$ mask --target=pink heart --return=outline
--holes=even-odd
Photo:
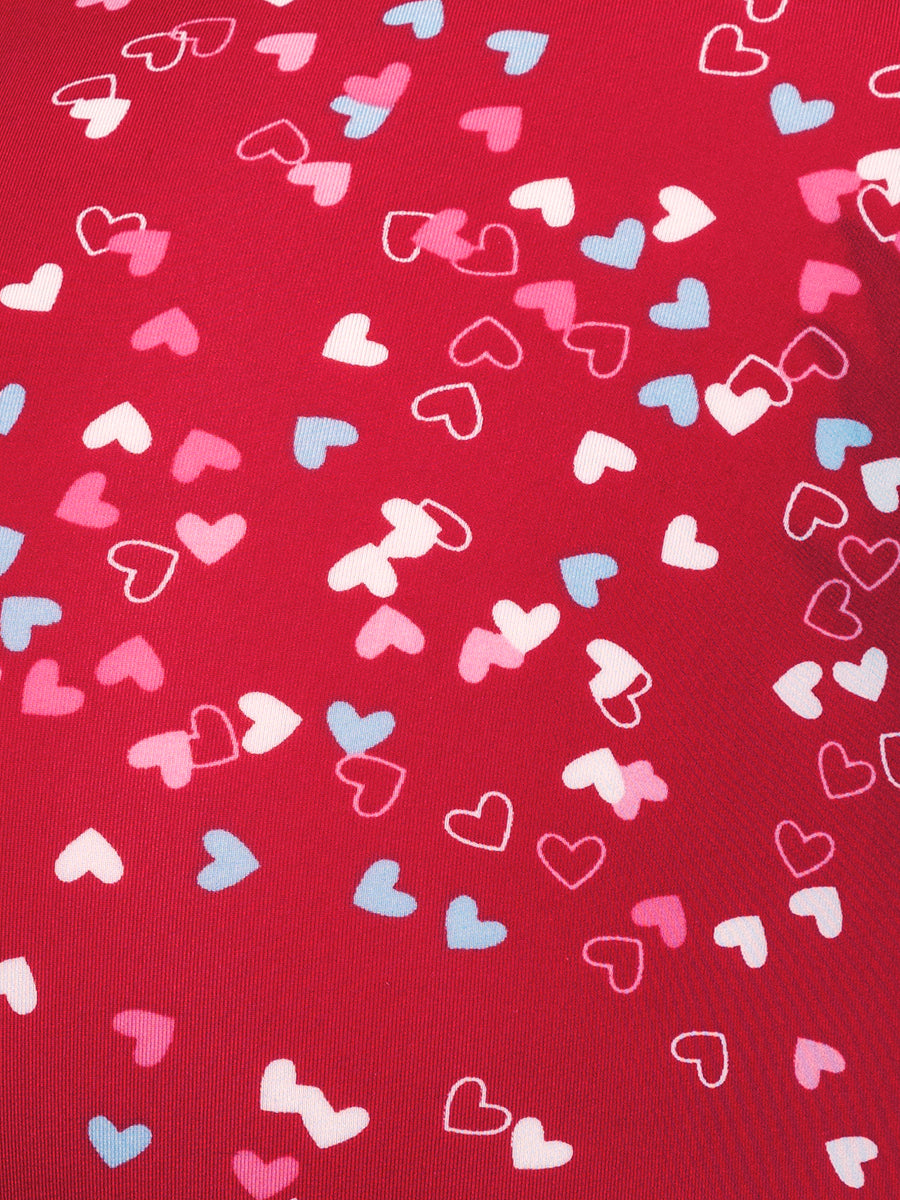
[[[516,305],[523,308],[535,308],[541,310],[548,328],[555,331],[567,330],[574,323],[576,304],[575,286],[572,281],[554,280],[522,286],[515,293],[513,298]]]
[[[285,1156],[266,1163],[250,1150],[241,1150],[233,1156],[232,1167],[238,1180],[255,1200],[266,1200],[288,1186],[299,1175],[300,1163],[292,1157]]]
[[[201,561],[207,565],[211,565],[223,557],[239,543],[245,535],[247,526],[244,518],[238,514],[230,514],[221,518],[217,522],[210,524],[194,513],[185,513],[176,522],[176,532],[183,544]]]
[[[798,1037],[794,1055],[794,1073],[799,1084],[807,1090],[817,1089],[820,1079],[820,1075],[823,1070],[835,1073],[842,1073],[847,1065],[841,1054],[828,1045],[803,1038]]]
[[[861,282],[855,272],[841,265],[813,260],[807,260],[802,272],[799,287],[799,302],[802,309],[810,313],[820,313],[824,311],[832,294],[855,295],[861,289]]]
[[[172,466],[172,475],[178,482],[189,483],[197,479],[204,469],[208,466],[223,470],[235,470],[241,463],[241,453],[229,442],[222,438],[198,429],[192,429],[175,454]]]
[[[135,1039],[134,1058],[135,1063],[140,1066],[150,1067],[158,1064],[165,1055],[173,1040],[175,1023],[174,1018],[143,1010],[124,1010],[114,1016],[112,1024],[116,1032]]]
[[[596,836],[586,836],[573,843],[554,833],[543,834],[537,844],[537,852],[539,859],[555,878],[570,890],[575,890],[589,880],[599,869],[606,857],[606,848],[602,839]],[[573,857],[581,846],[593,845],[593,862],[587,862],[587,869],[579,876],[573,880],[550,861],[550,847],[561,846],[568,857],[562,859],[561,865],[568,865],[574,861]],[[559,858],[554,850],[554,856]]]
[[[518,271],[519,249],[514,231],[503,223],[492,223],[483,227],[479,236],[479,241],[467,265],[460,265],[459,261],[453,261],[452,266],[462,273],[492,277],[515,275]],[[487,245],[488,239],[492,245]]]
[[[522,108],[515,106],[500,106],[471,110],[460,116],[459,125],[464,130],[474,132],[485,132],[488,149],[495,152],[504,152],[513,148],[519,139],[522,121]]]
[[[625,820],[633,820],[638,814],[642,800],[661,802],[668,797],[668,786],[663,780],[655,775],[650,762],[642,760],[620,767],[625,783],[625,796],[612,808],[618,818]]]
[[[475,245],[467,240],[456,235],[468,219],[465,210],[447,209],[436,213],[413,234],[411,240],[419,247],[452,262],[456,262],[469,256],[475,251]]]
[[[464,680],[471,683],[480,682],[486,675],[491,665],[496,665],[510,669],[520,667],[524,661],[524,655],[509,643],[502,634],[475,627],[468,635],[463,645],[459,660],[459,673]]]
[[[331,206],[340,202],[347,190],[351,175],[351,164],[344,162],[301,162],[293,166],[287,177],[289,183],[313,187],[313,202],[320,206]]]
[[[634,923],[642,927],[658,927],[664,945],[673,950],[683,945],[686,938],[686,920],[682,901],[678,895],[667,895],[646,899],[635,904],[631,911],[631,917]]]
[[[103,686],[112,686],[130,677],[143,691],[154,691],[159,689],[164,681],[164,667],[153,649],[142,636],[138,635],[123,642],[103,657],[98,663],[95,670],[95,677]]]
[[[131,336],[131,346],[137,350],[147,350],[166,344],[178,356],[190,355],[197,350],[199,343],[199,332],[181,308],[174,307],[143,323]]]
[[[862,182],[856,171],[841,169],[830,169],[810,173],[799,178],[798,182],[802,197],[809,212],[816,219],[824,223],[835,223],[842,217],[839,202],[839,196],[856,192]]]
[[[407,617],[387,604],[381,606],[366,622],[357,636],[355,646],[357,653],[362,657],[370,660],[376,658],[388,647],[393,646],[407,654],[417,654],[424,648],[425,640],[421,629]]]
[[[376,78],[363,75],[348,77],[344,82],[343,87],[346,95],[357,102],[383,108],[391,108],[403,94],[411,76],[411,69],[406,63],[394,62],[385,67]]]
[[[42,659],[34,663],[25,678],[22,696],[22,712],[29,715],[60,716],[72,713],[80,709],[85,701],[84,693],[76,687],[59,685],[59,664],[53,659]]]
[[[75,6],[82,8],[92,6],[99,3],[103,3],[104,7],[107,11],[115,11],[125,7],[131,0],[75,0]]]
[[[106,528],[117,522],[120,514],[117,507],[100,499],[106,484],[106,476],[99,472],[90,472],[80,477],[69,487],[54,515],[68,522],[88,528]]]
[[[620,994],[629,994],[635,991],[642,979],[644,968],[644,949],[641,939],[619,936],[598,936],[585,943],[582,950],[582,958],[590,966],[605,969],[612,990]]]
[[[193,767],[189,735],[184,730],[177,730],[148,737],[131,746],[127,755],[127,760],[130,765],[139,769],[158,767],[164,783],[171,788],[181,788],[190,782]]]
[[[277,54],[277,69],[286,72],[299,70],[310,60],[315,47],[317,35],[308,33],[286,33],[268,36],[255,43],[255,49],[262,54]]]
[[[139,277],[151,274],[161,262],[166,252],[170,236],[168,231],[146,229],[141,229],[124,231],[113,235],[108,242],[107,249],[115,253],[130,255],[128,269],[132,276]]]

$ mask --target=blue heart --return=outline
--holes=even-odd
[[[444,14],[441,0],[414,0],[414,2],[403,3],[392,8],[385,12],[382,19],[385,24],[394,26],[406,24],[410,24],[414,35],[420,39],[430,38],[440,33],[444,22]]]
[[[104,1116],[96,1116],[88,1122],[88,1134],[91,1144],[107,1166],[114,1168],[138,1156],[149,1146],[152,1139],[151,1129],[143,1125],[136,1124],[119,1131],[113,1123]]]
[[[699,411],[699,396],[694,379],[689,373],[657,378],[647,383],[639,390],[639,401],[641,405],[649,407],[668,407],[674,423],[681,427],[688,427],[696,421]]]
[[[394,729],[395,721],[393,716],[388,710],[369,713],[365,718],[360,716],[351,704],[341,701],[336,701],[329,706],[326,717],[329,728],[336,740],[347,754],[364,753],[386,739]]]
[[[613,235],[609,237],[594,235],[583,238],[580,244],[581,251],[588,257],[597,262],[625,269],[634,269],[642,251],[645,240],[644,226],[639,220],[628,218],[619,222]]]
[[[815,434],[815,446],[818,459],[822,466],[830,470],[837,470],[843,465],[846,449],[850,447],[865,447],[871,443],[873,436],[871,429],[861,422],[847,418],[820,418],[817,422]]]
[[[354,905],[374,914],[392,917],[404,917],[414,912],[417,906],[416,900],[409,894],[394,889],[399,876],[400,870],[399,864],[391,860],[383,859],[375,862],[367,869],[354,894],[353,901]]]
[[[0,576],[4,573],[13,563],[24,541],[24,534],[8,527],[0,526]]]
[[[354,139],[364,138],[375,132],[383,123],[389,114],[391,109],[363,103],[342,94],[330,103],[330,109],[351,118],[344,127],[344,136]]]
[[[16,383],[9,383],[0,390],[0,435],[8,434],[16,422],[24,406],[26,395],[24,387]]]
[[[834,114],[834,103],[824,99],[803,101],[797,88],[787,82],[775,86],[770,94],[770,107],[779,131],[784,135],[811,130],[828,122]]]
[[[58,622],[62,616],[62,611],[59,605],[47,598],[11,596],[4,598],[0,607],[0,640],[9,651],[21,651],[27,648],[31,639],[32,627],[36,625],[50,625]]]
[[[203,845],[214,861],[202,868],[197,877],[197,884],[206,891],[216,892],[228,888],[238,883],[259,868],[260,864],[249,850],[236,836],[225,830],[210,830],[203,836]]]
[[[448,907],[445,921],[448,947],[452,949],[480,949],[492,947],[504,941],[507,935],[507,929],[502,923],[494,921],[482,921],[478,919],[476,902],[468,896],[459,896],[452,901]]]
[[[293,448],[295,458],[299,465],[309,469],[316,469],[322,466],[325,460],[327,449],[332,446],[346,447],[355,444],[359,436],[356,428],[347,422],[331,418],[317,417],[299,417],[295,427]]]
[[[705,328],[709,326],[709,299],[706,287],[700,280],[685,276],[679,283],[677,289],[677,301],[669,303],[665,302],[659,303],[651,307],[649,315],[651,320],[660,327],[683,330]]]
[[[489,48],[507,55],[504,70],[507,75],[521,75],[531,70],[541,58],[549,39],[547,34],[523,30],[503,30],[491,34],[487,39],[486,43]]]
[[[599,594],[596,584],[598,580],[605,580],[614,576],[618,570],[618,564],[611,556],[598,553],[588,553],[561,559],[560,566],[564,583],[571,598],[582,607],[591,608],[599,603]]]

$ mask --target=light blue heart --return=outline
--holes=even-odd
[[[237,884],[259,868],[260,864],[246,846],[233,834],[225,830],[210,830],[203,836],[203,846],[214,860],[202,869],[197,876],[197,884],[205,890],[215,892],[223,890]]]
[[[390,113],[390,109],[363,103],[342,94],[330,103],[330,108],[334,111],[350,117],[343,131],[345,136],[352,139],[362,139],[374,133],[383,123]]]
[[[448,947],[452,949],[479,949],[490,948],[503,942],[507,935],[507,929],[502,923],[495,921],[482,921],[478,919],[476,901],[465,895],[455,898],[448,907],[445,922]]]
[[[661,327],[682,330],[705,328],[709,326],[709,299],[707,289],[701,281],[690,277],[685,277],[677,284],[677,301],[658,303],[652,307],[649,314],[651,321]]]
[[[797,88],[788,83],[781,83],[773,88],[770,94],[770,107],[774,118],[780,132],[785,135],[811,130],[821,126],[829,121],[834,114],[834,103],[825,99],[803,101]]]
[[[152,1132],[147,1126],[136,1124],[119,1131],[109,1119],[101,1115],[91,1119],[88,1124],[88,1135],[92,1146],[107,1166],[114,1168],[140,1155],[151,1144]]]
[[[688,427],[696,421],[699,411],[699,397],[694,378],[689,373],[657,378],[645,384],[639,391],[639,401],[641,405],[649,407],[668,407],[674,423],[681,427]]]
[[[607,265],[630,270],[636,266],[645,242],[645,229],[640,221],[632,218],[628,218],[619,222],[612,237],[593,235],[583,238],[580,244],[581,251],[594,261]]]
[[[537,64],[545,50],[549,39],[547,34],[523,30],[501,30],[490,35],[485,42],[489,48],[507,55],[504,70],[507,75],[520,75],[528,72]]]
[[[394,716],[387,710],[373,712],[362,718],[349,702],[336,701],[329,706],[326,717],[329,728],[338,743],[347,754],[363,753],[384,741],[393,731],[395,724]]]
[[[582,607],[591,608],[599,603],[599,593],[596,585],[598,580],[606,580],[617,574],[618,564],[611,556],[599,553],[587,553],[560,559],[560,567],[564,583],[571,598]]]
[[[444,22],[444,14],[441,0],[414,0],[414,2],[403,3],[392,8],[385,12],[382,19],[385,24],[393,26],[410,24],[414,35],[420,39],[430,38],[440,33]]]
[[[354,894],[353,901],[354,905],[374,914],[390,917],[405,917],[416,911],[417,901],[410,895],[395,889],[400,871],[399,863],[385,859],[376,861],[367,869]]]
[[[0,435],[8,434],[16,422],[22,411],[26,397],[25,389],[18,383],[9,383],[0,390]]]
[[[872,441],[873,435],[871,429],[863,423],[849,418],[820,418],[817,422],[815,434],[815,443],[817,458],[823,467],[830,470],[838,470],[843,464],[847,447],[855,448],[868,446]]]
[[[0,526],[0,575],[4,574],[13,563],[24,541],[24,534],[4,526]]]
[[[317,469],[324,464],[328,448],[332,446],[345,447],[355,444],[358,439],[358,431],[353,425],[341,420],[322,417],[299,417],[295,425],[293,448],[295,458],[299,465],[309,469]]]
[[[33,625],[44,626],[54,624],[61,620],[62,611],[59,605],[50,599],[39,597],[10,596],[3,599],[0,609],[0,640],[9,651],[21,651],[26,649],[30,643]]]

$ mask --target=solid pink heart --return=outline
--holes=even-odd
[[[106,528],[117,522],[120,514],[118,508],[100,498],[106,485],[106,476],[99,472],[90,472],[76,479],[66,491],[55,513],[58,518],[86,528]]]
[[[663,944],[672,950],[683,945],[687,934],[685,913],[681,899],[676,895],[666,895],[646,899],[634,905],[631,911],[631,917],[634,923],[642,927],[658,927]]]
[[[199,335],[196,328],[180,307],[173,307],[142,324],[132,335],[131,344],[134,349],[142,351],[165,345],[174,353],[180,356],[186,356],[195,352],[199,345]]]
[[[59,664],[53,659],[42,659],[34,663],[26,676],[23,687],[21,708],[23,713],[29,715],[56,716],[68,715],[82,708],[85,697],[81,690],[72,686],[63,686],[59,684]]]
[[[126,679],[132,679],[143,691],[154,691],[159,689],[164,681],[164,669],[156,653],[144,638],[138,635],[123,642],[100,659],[95,670],[95,677],[103,686],[112,686]]]

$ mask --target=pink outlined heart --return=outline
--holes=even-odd
[[[826,796],[830,799],[844,799],[863,794],[872,788],[876,779],[876,769],[866,760],[850,760],[843,746],[835,741],[828,741],[820,749],[818,755],[818,764],[819,776]],[[826,756],[832,763],[832,776],[831,783],[835,783],[834,776],[835,770],[851,775],[835,785],[847,790],[836,791],[831,787],[827,774]],[[837,755],[841,762],[835,766],[834,761]]]
[[[159,544],[137,539],[130,539],[114,544],[107,553],[107,560],[110,565],[127,576],[123,591],[127,599],[134,603],[145,603],[152,600],[161,593],[171,579],[180,556],[178,551]],[[116,551],[131,546],[138,546],[161,552],[169,557],[169,563],[156,586],[147,596],[137,596],[133,594],[132,585],[139,572],[139,568],[119,562],[116,557]]]
[[[542,835],[537,842],[537,854],[541,862],[552,875],[570,891],[574,891],[593,877],[603,864],[606,858],[606,845],[600,837],[593,835],[587,835],[571,843],[560,835],[548,832]],[[582,845],[593,844],[596,848],[594,862],[579,876],[573,881],[558,870],[549,859],[547,846],[561,844],[570,855],[574,855]]]
[[[856,583],[866,591],[871,591],[878,587],[893,575],[900,563],[900,542],[892,538],[882,538],[871,546],[853,534],[843,538],[838,547],[838,556],[842,566]],[[875,577],[870,576],[862,577],[858,574],[864,560],[856,559],[855,568],[846,560],[850,546],[857,546],[861,548],[859,553],[867,556],[864,561],[868,564],[875,553],[882,547],[893,547],[893,561]]]
[[[170,31],[169,36],[175,38],[183,36],[190,45],[192,57],[201,58],[208,58],[218,55],[231,43],[236,27],[236,22],[234,18],[216,17],[212,18],[196,18],[181,22]],[[227,27],[217,41],[212,42],[213,48],[201,51],[197,48],[202,38],[191,31],[202,26],[206,30],[215,25]]]
[[[827,833],[820,831],[810,834],[804,834],[801,828],[793,820],[782,820],[775,829],[775,844],[781,859],[794,877],[798,879],[813,873],[826,865],[833,858],[835,851],[835,843],[833,838]],[[797,869],[783,844],[785,832],[790,829],[795,832],[804,848],[812,842],[822,840],[826,842],[828,847],[827,852],[810,866],[801,870]]]
[[[145,66],[150,72],[159,73],[174,68],[184,56],[187,44],[187,34],[177,35],[164,31],[146,35],[129,40],[120,50],[124,58],[143,59]],[[159,59],[155,58],[155,51],[167,51],[169,56],[162,55]]]
[[[589,966],[605,970],[612,990],[620,994],[626,995],[634,992],[640,984],[644,970],[644,948],[641,939],[624,936],[603,935],[590,939],[582,947],[582,958]],[[592,953],[595,947],[598,954],[604,953],[604,947],[609,946],[609,952],[614,952],[615,948],[614,944],[630,944],[636,948],[637,960],[629,976],[631,980],[627,986],[620,986],[625,980],[617,979],[616,961],[608,958],[600,958]]]
[[[511,332],[497,320],[491,316],[484,316],[471,323],[454,338],[449,347],[449,355],[452,362],[462,368],[472,366],[482,361],[489,362],[495,366],[505,370],[512,370],[520,365],[524,356],[522,346]],[[461,358],[459,354],[460,347],[468,340],[472,342],[470,352],[478,351],[473,357]],[[494,350],[498,352],[501,345],[508,351],[502,359],[495,356]],[[493,335],[493,343],[482,344]],[[478,334],[483,335],[480,342]]]
[[[518,272],[519,258],[519,247],[514,231],[507,225],[500,223],[491,223],[482,228],[479,235],[479,240],[472,253],[466,256],[464,260],[456,259],[451,260],[451,265],[459,272],[477,276],[490,277],[513,276]],[[470,267],[464,264],[471,261],[479,251],[486,253],[486,238],[490,230],[497,230],[502,231],[502,237],[508,240],[510,265],[498,270]]]
[[[354,810],[360,817],[371,818],[382,816],[392,808],[400,793],[407,775],[407,769],[391,762],[378,757],[363,753],[347,755],[338,761],[335,767],[335,773],[340,781],[354,788],[352,804]],[[387,798],[377,809],[367,810],[361,807],[361,801],[369,785],[365,779],[361,780],[347,775],[344,770],[349,764],[358,762],[372,763],[388,769],[388,774],[394,774],[395,780]]]
[[[861,619],[848,607],[851,596],[851,586],[843,579],[833,579],[825,582],[817,590],[810,601],[804,614],[803,621],[807,626],[828,637],[843,641],[853,640],[861,633],[863,626]],[[830,629],[813,619],[820,607],[822,611],[822,619],[829,615],[835,617],[839,614],[849,621],[850,625],[842,628],[852,628],[852,632],[836,632],[833,625]]]

